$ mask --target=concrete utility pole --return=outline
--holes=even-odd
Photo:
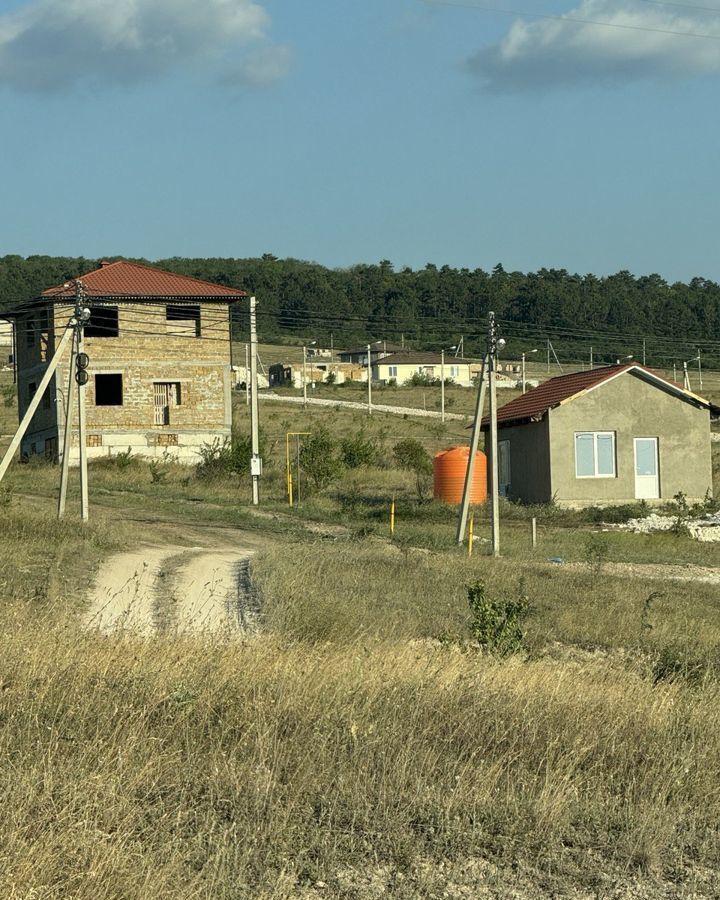
[[[81,520],[87,522],[89,515],[86,421],[86,404],[85,387],[88,381],[87,368],[88,360],[84,350],[84,324],[90,317],[90,311],[85,305],[84,285],[78,279],[75,283],[76,291],[76,302],[75,317],[77,321],[76,330],[76,342],[77,350],[75,375],[78,385],[78,426]]]
[[[685,360],[683,363],[683,388],[688,391],[691,390],[688,372],[687,363]]]
[[[70,455],[72,436],[72,423],[74,392],[76,381],[76,359],[77,355],[76,348],[75,332],[73,331],[70,362],[67,387],[67,395],[65,399],[64,412],[65,417],[61,469],[61,477],[58,504],[58,519],[63,519],[65,512]]]
[[[642,363],[644,367],[646,364],[646,339],[643,339],[642,346]]]
[[[249,363],[249,350],[247,342],[245,345],[245,383],[246,405],[250,405],[250,386]]]
[[[477,453],[481,428],[481,424],[484,408],[486,385],[486,371],[488,364],[488,358],[487,353],[483,360],[479,377],[478,393],[469,454],[462,500],[456,535],[457,543],[462,544],[464,540],[468,517],[473,480],[476,453]]]
[[[502,339],[497,339],[495,319],[494,313],[490,311],[489,316],[488,343],[489,354],[489,402],[490,424],[490,464],[489,468],[490,480],[491,518],[491,537],[492,555],[497,558],[500,554],[499,509],[499,478],[496,380],[497,351],[503,347],[505,343]]]
[[[526,355],[534,354],[538,352],[537,348],[530,351],[522,353],[522,393],[524,394],[526,391]]]
[[[372,376],[371,353],[371,345],[367,344],[367,370],[368,392],[368,415],[372,415]]]
[[[256,296],[251,296],[249,301],[250,317],[250,369],[251,391],[251,452],[252,501],[255,506],[259,505],[259,483],[262,472],[262,460],[259,454],[259,413],[257,367],[257,336],[256,313]]]
[[[703,386],[702,372],[701,363],[701,352],[699,347],[698,350],[698,354],[697,358],[698,364],[698,369],[699,383],[700,389],[702,392]]]
[[[303,361],[302,370],[303,392],[303,406],[306,410],[307,406],[307,350],[306,345],[303,345]]]
[[[445,423],[445,351],[443,347],[441,350],[441,422]]]

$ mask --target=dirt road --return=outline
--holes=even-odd
[[[249,564],[253,551],[231,547],[209,548],[165,545],[144,547],[112,557],[102,565],[90,595],[85,621],[86,626],[107,633],[121,629],[147,636],[160,633],[229,633],[256,630],[259,617],[259,601],[250,581]]]

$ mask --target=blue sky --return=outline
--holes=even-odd
[[[720,280],[718,183],[720,126],[716,112],[720,70],[720,41],[671,36],[666,30],[720,35],[720,0],[718,15],[647,0],[496,0],[488,5],[518,10],[526,15],[506,15],[461,5],[438,5],[415,0],[309,0],[38,0],[0,0],[0,199],[0,253],[145,256],[252,256],[267,252],[343,266],[389,258],[396,266],[433,264],[529,270],[549,265],[602,275],[626,268],[638,274],[657,272],[671,280],[699,275]],[[623,28],[604,28],[527,15],[532,12],[614,23]]]

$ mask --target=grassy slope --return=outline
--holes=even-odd
[[[601,534],[576,515],[547,509],[541,522],[541,547],[532,552],[523,511],[504,510],[504,559],[468,558],[453,546],[453,511],[434,504],[416,505],[411,479],[391,468],[348,473],[340,485],[290,511],[283,500],[284,431],[327,422],[335,433],[370,427],[388,454],[399,436],[416,435],[432,450],[447,442],[425,422],[291,408],[263,409],[270,459],[261,518],[248,509],[246,482],[206,483],[172,466],[156,484],[145,464],[91,466],[93,525],[58,527],[50,517],[57,470],[44,466],[13,467],[0,509],[0,587],[0,896],[12,898],[172,898],[446,896],[541,896],[707,897],[718,895],[717,821],[720,813],[719,594],[715,585],[614,578],[595,551],[600,540],[611,560],[693,561],[720,566],[719,549],[680,537]],[[84,585],[103,555],[129,542],[156,537],[161,527],[189,540],[188,527],[205,523],[253,529],[265,548],[253,567],[265,596],[266,632],[248,642],[163,641],[81,634],[74,619]],[[525,655],[501,662],[470,648],[465,585],[478,576],[505,594],[523,590],[533,603]],[[387,540],[387,501],[394,491],[398,498],[398,540]],[[598,561],[594,570],[547,565],[549,556]],[[305,530],[325,522],[321,536]]]

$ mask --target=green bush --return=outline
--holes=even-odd
[[[327,487],[337,480],[342,470],[342,463],[337,455],[337,444],[326,427],[321,426],[304,439],[300,453],[300,464],[307,477],[317,491]]]
[[[517,595],[513,597],[488,597],[485,585],[482,581],[475,581],[467,586],[468,601],[472,615],[470,629],[473,638],[481,648],[500,656],[507,656],[522,649],[524,637],[523,623],[530,611],[529,599],[524,595],[524,583],[520,583]]]
[[[371,466],[377,464],[379,457],[379,448],[377,442],[371,438],[365,437],[359,432],[353,436],[347,437],[342,439],[340,447],[341,460],[347,468],[357,468],[363,466]]]
[[[395,445],[393,452],[396,464],[399,468],[414,472],[416,480],[416,489],[419,501],[424,500],[429,490],[432,474],[432,462],[429,455],[423,446],[417,439],[407,438]]]
[[[196,473],[199,478],[206,479],[220,478],[232,475],[240,475],[249,473],[252,452],[251,435],[236,436],[232,441],[216,439],[211,443],[205,443],[199,450],[201,460],[196,469]],[[262,434],[261,436],[261,456],[262,454]]]

